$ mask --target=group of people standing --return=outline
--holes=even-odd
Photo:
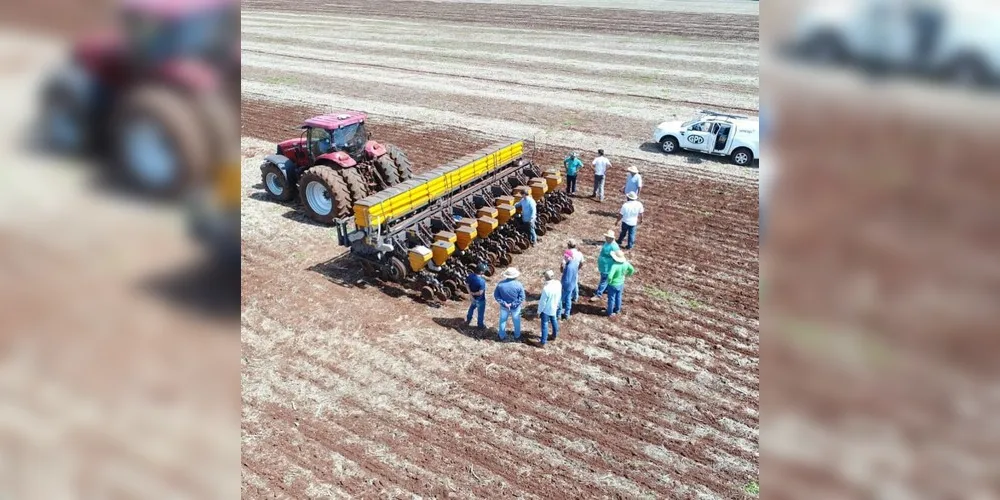
[[[620,245],[625,243],[625,251],[635,246],[636,229],[640,225],[644,208],[638,199],[642,186],[642,179],[636,167],[630,167],[624,189],[626,199],[619,212],[620,231],[617,238],[613,229],[604,234],[604,241],[597,259],[597,266],[600,278],[591,302],[599,300],[608,292],[605,313],[608,317],[621,313],[625,280],[635,273],[635,268],[628,260]],[[575,240],[570,239],[563,253],[560,266],[561,276],[557,280],[555,271],[547,270],[541,275],[542,287],[537,306],[537,315],[541,322],[539,345],[543,346],[558,337],[560,320],[567,321],[572,313],[573,304],[579,301],[579,271],[586,259]],[[493,298],[500,310],[498,333],[500,341],[507,341],[507,323],[513,323],[513,340],[521,340],[521,314],[526,301],[525,287],[519,280],[521,273],[512,267],[505,270],[493,292]],[[484,320],[487,294],[486,265],[482,264],[465,280],[471,300],[465,323],[470,323],[475,316],[478,328],[485,328]],[[522,224],[526,225],[532,244],[537,242],[535,227],[537,204],[529,194],[518,202]],[[604,202],[604,177],[611,164],[604,155],[604,150],[599,150],[594,162],[594,192],[592,197]],[[565,160],[568,194],[574,195],[582,162],[574,151]]]
[[[556,339],[559,332],[559,322],[570,318],[574,304],[579,301],[579,271],[586,258],[579,250],[575,240],[569,240],[562,257],[560,278],[553,270],[547,270],[541,275],[542,287],[537,306],[537,315],[541,322],[540,345]],[[596,261],[600,278],[595,294],[589,301],[599,300],[607,291],[607,306],[604,314],[610,317],[622,312],[622,297],[626,278],[634,274],[635,270],[615,241],[614,232],[609,230],[605,235],[605,242]],[[512,266],[502,273],[501,280],[494,288],[493,297],[499,308],[498,336],[501,341],[508,341],[507,324],[513,323],[513,340],[520,340],[522,311],[526,301],[526,288],[520,280],[521,273]],[[475,316],[477,328],[485,328],[484,320],[486,305],[487,283],[485,276],[486,266],[482,265],[467,277],[466,282],[471,301],[466,318],[466,323],[470,323]]]

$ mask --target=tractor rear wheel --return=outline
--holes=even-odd
[[[357,169],[351,168],[338,170],[344,182],[350,195],[349,200],[350,205],[368,196],[368,188],[361,174]]]
[[[326,224],[332,224],[337,218],[350,216],[352,209],[350,193],[341,176],[332,168],[328,166],[316,166],[306,171],[302,176],[299,182],[300,201],[307,215],[314,220]]]
[[[412,164],[402,149],[392,144],[387,144],[386,147],[387,153],[397,168],[398,176],[400,181],[404,181],[409,180],[412,176]]]
[[[396,167],[392,160],[387,153],[374,160],[374,164],[377,171],[386,185],[386,188],[396,185],[400,182]]]
[[[209,140],[203,132],[202,119],[189,99],[174,90],[161,86],[141,86],[124,98],[113,119],[112,136],[115,164],[124,170],[137,187],[145,191],[161,195],[175,195],[205,174],[211,159]]]

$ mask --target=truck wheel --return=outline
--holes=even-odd
[[[672,154],[678,151],[679,145],[677,139],[671,136],[667,136],[662,138],[660,142],[660,146],[662,151],[667,154]]]
[[[350,195],[349,202],[352,204],[368,196],[368,188],[360,172],[354,168],[348,168],[337,171],[342,177]]]
[[[740,147],[736,149],[731,155],[731,159],[733,163],[739,166],[746,166],[750,164],[753,160],[753,153],[749,149]]]
[[[989,83],[989,72],[984,64],[979,57],[973,54],[965,54],[957,58],[947,66],[945,77],[951,83],[961,87],[970,89],[982,86]]]
[[[385,183],[386,188],[393,186],[399,183],[398,173],[395,165],[387,153],[374,160],[374,164],[377,171]]]
[[[337,218],[350,216],[351,209],[350,193],[341,176],[329,166],[316,166],[306,171],[302,176],[299,183],[300,200],[307,215],[314,220],[326,224],[332,224]]]
[[[199,125],[200,119],[193,103],[184,96],[169,88],[158,86],[145,86],[137,89],[127,96],[116,111],[113,123],[113,138],[115,162],[134,182],[137,188],[160,195],[175,195],[201,177],[207,168],[210,156],[208,141]]]
[[[285,176],[278,166],[270,162],[265,162],[262,168],[262,182],[267,193],[273,198],[279,201],[287,202],[293,199],[295,195],[295,186],[290,186]]]
[[[392,144],[387,144],[386,147],[388,155],[391,158],[397,169],[400,181],[404,181],[409,180],[412,176],[412,164],[402,149]]]
[[[825,31],[813,35],[801,45],[801,54],[809,60],[822,64],[842,64],[848,61],[848,53],[839,35],[830,31]]]

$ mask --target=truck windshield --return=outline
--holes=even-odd
[[[700,119],[696,118],[683,123],[681,127],[686,129],[687,128],[693,125],[699,121],[699,120]]]

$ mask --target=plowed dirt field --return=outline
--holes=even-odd
[[[758,475],[758,338],[757,171],[694,155],[663,156],[647,143],[655,123],[708,106],[757,114],[757,16],[732,12],[692,13],[691,2],[676,2],[681,13],[557,5],[545,6],[411,2],[357,2],[245,2],[243,22],[243,498],[743,498]],[[502,140],[528,137],[535,162],[557,166],[568,150],[579,150],[588,165],[596,148],[605,147],[612,162],[606,203],[577,198],[575,214],[514,260],[530,292],[524,331],[534,341],[540,329],[533,313],[543,269],[557,268],[566,238],[580,239],[589,262],[581,273],[581,296],[593,294],[599,235],[614,225],[626,168],[634,164],[644,174],[646,218],[630,257],[638,272],[626,285],[624,315],[609,320],[601,315],[603,303],[582,302],[549,347],[495,342],[496,306],[488,305],[487,332],[464,326],[465,302],[432,307],[395,290],[365,282],[337,244],[333,229],[309,223],[296,207],[266,200],[257,167],[278,140],[299,135],[293,128],[307,117],[336,107],[368,110],[375,139],[404,147],[419,172]],[[592,184],[584,170],[579,191],[588,194]]]

